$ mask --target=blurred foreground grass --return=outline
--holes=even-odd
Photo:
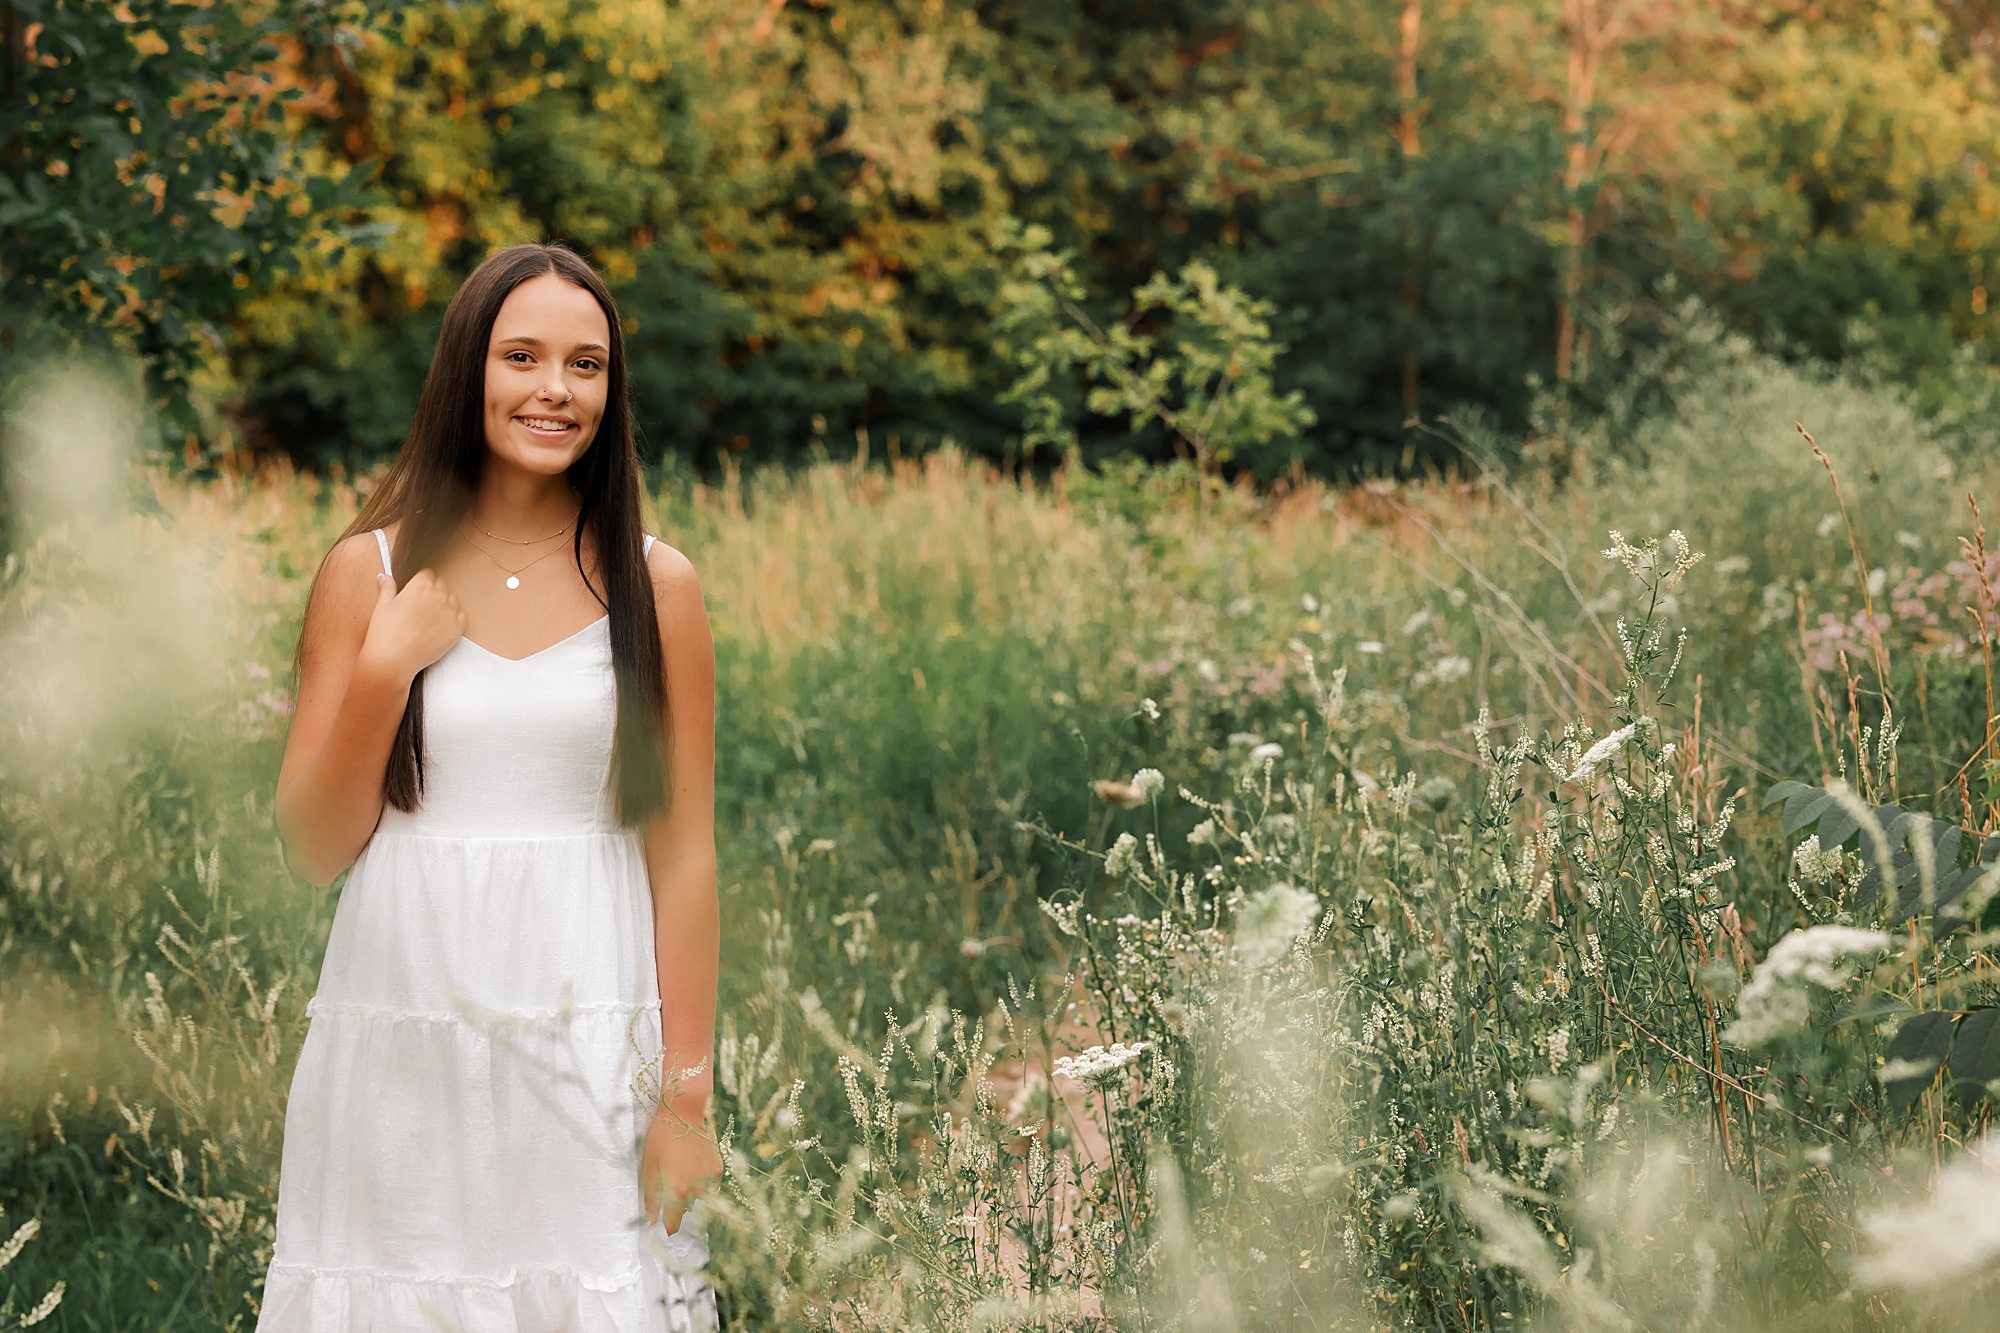
[[[1142,1327],[1885,1326],[1915,1316],[1885,1296],[1853,1293],[1862,1197],[1830,1152],[1914,1190],[1985,1118],[1935,1093],[1913,1119],[1884,1114],[1864,1042],[1851,1124],[1802,1139],[1803,1101],[1761,1117],[1660,1051],[1677,1032],[1719,1068],[1736,988],[1787,930],[1834,918],[1792,889],[1774,824],[1719,814],[1733,792],[1850,772],[1881,720],[1870,625],[1902,720],[1898,797],[1977,826],[1953,778],[1982,742],[1990,695],[1959,534],[1992,482],[1975,450],[1887,394],[1715,347],[1700,382],[1673,384],[1614,440],[1551,431],[1512,477],[1481,468],[1478,427],[1461,423],[1465,472],[1429,482],[1252,494],[1140,468],[1017,483],[950,451],[884,469],[834,461],[707,486],[669,474],[655,497],[659,531],[701,570],[717,632],[725,1015],[721,1070],[737,1171],[714,1224],[725,1304],[745,1326]],[[194,487],[122,469],[117,395],[71,382],[56,398],[105,404],[79,417],[24,399],[10,420],[14,538],[0,585],[0,902],[0,1227],[40,1217],[41,1231],[0,1274],[19,1311],[65,1280],[50,1328],[249,1327],[268,1245],[284,1094],[335,899],[287,876],[270,819],[291,644],[309,574],[354,505],[353,489],[278,472]],[[1661,836],[1734,861],[1692,910],[1730,911],[1742,950],[1719,977],[1726,934],[1706,917],[1682,931],[1649,884],[1666,863],[1629,813],[1589,835],[1632,912],[1625,925],[1551,849],[1566,807],[1553,758],[1644,714],[1633,735]],[[1707,559],[1667,590],[1600,556],[1614,528],[1636,541],[1678,529]],[[1149,1043],[1144,1083],[1049,1078],[1053,1058],[1110,1039]],[[1619,625],[1658,624],[1662,661],[1636,665]],[[1809,425],[1838,467],[1859,563],[1833,485],[1792,422]],[[1605,1237],[1643,1223],[1680,1248],[1621,1253]],[[1729,1055],[1742,1078],[1773,1077],[1774,1058]],[[1596,941],[1627,949],[1607,979]]]

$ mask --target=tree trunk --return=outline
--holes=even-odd
[[[1398,58],[1398,93],[1401,109],[1395,135],[1402,149],[1406,172],[1421,152],[1417,98],[1416,66],[1421,20],[1422,0],[1403,0]],[[1405,317],[1401,383],[1402,397],[1407,411],[1414,417],[1419,409],[1419,376],[1416,338],[1420,304],[1420,289],[1416,268],[1419,250],[1414,221],[1405,207],[1405,273],[1401,296]]]

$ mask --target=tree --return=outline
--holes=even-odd
[[[324,232],[326,217],[354,197],[349,173],[309,171],[295,153],[283,110],[309,95],[300,69],[308,53],[352,38],[369,13],[358,3],[330,6],[295,0],[197,5],[166,0],[11,0],[0,15],[6,48],[0,147],[0,347],[13,367],[26,355],[86,339],[115,342],[138,354],[168,429],[198,452],[188,378],[221,345],[220,324],[247,293],[299,263],[300,246],[326,239],[337,249],[347,238]]]

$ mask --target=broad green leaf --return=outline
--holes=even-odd
[[[2000,1008],[1981,1008],[1973,1011],[1959,1023],[1949,1058],[1950,1076],[1964,1108],[1971,1110],[1987,1093],[1987,1084],[2000,1077]]]
[[[1787,835],[1796,832],[1817,820],[1834,805],[1832,795],[1822,789],[1809,788],[1792,796],[1786,803],[1782,823],[1783,830]]]
[[[1891,1106],[1898,1113],[1907,1111],[1935,1081],[1950,1051],[1952,1042],[1952,1016],[1944,1011],[1927,1011],[1914,1015],[1905,1022],[1885,1052],[1887,1065],[1915,1066],[1917,1071],[1902,1077],[1883,1080]]]
[[[1787,801],[1793,796],[1808,789],[1805,783],[1786,779],[1774,785],[1768,792],[1762,804],[1764,808],[1782,801]]]

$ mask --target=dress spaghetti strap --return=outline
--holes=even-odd
[[[384,530],[376,528],[373,533],[377,543],[383,568],[383,572],[393,579],[394,577],[391,561],[390,546]]]
[[[649,558],[651,548],[654,543],[655,539],[651,534],[645,534],[642,547],[642,558]]]

